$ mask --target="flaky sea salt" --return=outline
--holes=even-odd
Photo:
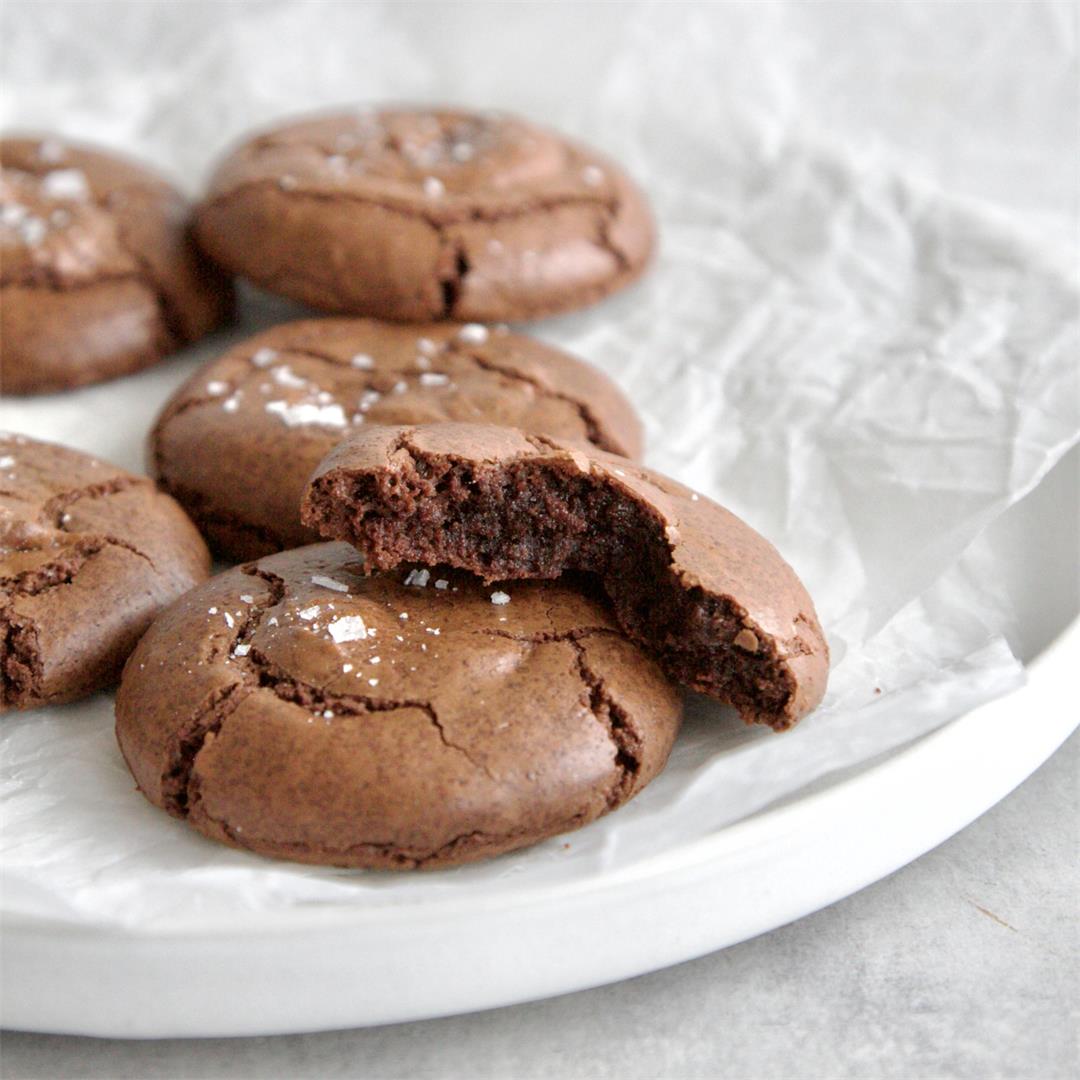
[[[0,224],[14,228],[21,224],[29,215],[29,211],[27,207],[18,203],[5,203],[0,208]]]
[[[429,387],[444,386],[449,384],[449,378],[446,374],[431,372],[425,372],[419,376],[419,381],[422,386]]]
[[[234,655],[240,657],[246,656],[250,652],[251,644],[241,643],[236,645],[233,651]]]
[[[0,468],[5,469],[9,469],[15,465],[15,460],[14,456],[9,455],[0,456]]]
[[[316,585],[336,591],[344,593],[349,593],[349,587],[343,583],[329,577],[322,575],[311,575],[311,582]]]
[[[457,339],[462,342],[468,344],[483,344],[488,340],[489,332],[487,328],[481,324],[477,323],[467,323],[457,332]]]
[[[368,630],[362,617],[358,615],[343,616],[333,620],[328,624],[327,629],[332,639],[337,643],[363,640],[368,637]]]
[[[302,377],[296,375],[288,365],[283,365],[272,370],[271,376],[277,384],[290,388],[303,388],[307,386],[308,381]]]
[[[25,244],[32,247],[42,243],[47,233],[47,226],[43,220],[35,216],[28,216],[18,227],[20,237]]]
[[[436,589],[441,590],[445,590],[449,587],[449,583],[447,579],[437,579],[434,584]]]
[[[432,198],[437,198],[445,194],[445,186],[438,178],[431,176],[425,178],[422,185],[425,196]]]
[[[403,584],[409,586],[426,587],[430,578],[430,571],[426,569],[414,569],[409,572]]]
[[[500,591],[496,591],[491,594],[490,600],[493,605],[504,605],[510,603],[511,598],[506,592]]]
[[[58,140],[52,139],[46,139],[39,144],[37,154],[39,160],[49,163],[56,163],[64,159],[65,154],[65,148]]]
[[[339,428],[346,427],[347,421],[343,408],[339,403],[321,405],[309,402],[291,404],[282,400],[277,400],[266,403],[265,411],[278,417],[289,427],[312,425]]]
[[[254,366],[262,368],[268,367],[278,359],[279,355],[278,350],[268,347],[262,347],[257,350],[251,358],[251,362]]]
[[[600,185],[604,182],[605,176],[604,172],[598,167],[594,165],[587,165],[582,170],[581,176],[583,181],[589,186],[595,187]]]
[[[364,370],[369,370],[373,369],[375,365],[372,357],[365,353],[357,353],[350,359],[350,366],[357,369]]]
[[[310,621],[318,616],[321,610],[320,605],[312,605],[297,612],[299,618],[306,621]]]
[[[80,169],[59,169],[45,174],[41,181],[41,188],[44,195],[49,198],[54,199],[87,200],[90,195],[90,189],[85,175]]]
[[[205,392],[212,396],[219,396],[227,391],[229,387],[227,383],[219,380],[211,380],[206,385]]]

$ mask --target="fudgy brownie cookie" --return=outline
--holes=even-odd
[[[598,573],[624,631],[678,681],[733,705],[747,722],[761,722],[783,731],[821,701],[827,680],[828,649],[811,601],[795,573],[768,542],[739,519],[710,500],[661,475],[610,454],[506,428],[461,424],[362,430],[341,443],[320,466],[304,498],[302,519],[325,536],[348,540],[360,549],[373,569],[386,569],[402,561],[448,564],[472,571],[487,579],[556,578],[567,569]]]
[[[180,500],[220,555],[240,561],[318,540],[318,535],[300,524],[299,507],[304,488],[317,464],[347,431],[363,424],[403,424],[450,420],[470,420],[509,425],[573,439],[632,456],[641,450],[641,425],[625,397],[603,374],[564,353],[528,338],[476,324],[435,324],[410,327],[362,319],[320,319],[282,325],[242,343],[196,373],[166,404],[149,438],[150,469],[164,489]]]
[[[496,590],[459,571],[426,569],[367,576],[355,550],[343,544],[321,544],[277,554],[227,572],[181,598],[153,623],[126,665],[116,704],[117,740],[144,796],[208,837],[269,856],[313,863],[390,869],[445,866],[491,856],[582,826],[633,797],[662,769],[679,726],[681,697],[652,662],[618,631],[603,602],[566,583],[524,583]]]
[[[119,376],[148,366],[219,325],[231,310],[231,287],[197,252],[188,235],[188,205],[176,190],[150,170],[105,152],[47,139],[6,138],[0,142],[0,393],[21,394],[58,390]]]
[[[644,197],[616,165],[559,135],[508,115],[443,109],[349,111],[301,120],[262,133],[234,149],[219,165],[198,215],[198,235],[205,249],[224,266],[270,290],[330,312],[363,314],[404,321],[457,320],[522,320],[585,306],[629,283],[641,273],[653,248],[653,225]]]
[[[197,531],[171,497],[157,492],[148,478],[133,475],[65,447],[0,433],[0,710],[60,703],[83,697],[113,684],[132,648],[159,610],[209,574],[209,554]]]

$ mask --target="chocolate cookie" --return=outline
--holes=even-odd
[[[444,109],[346,112],[297,121],[260,134],[234,149],[218,167],[197,217],[198,236],[205,249],[224,266],[270,290],[330,312],[364,314],[405,321],[455,320],[522,320],[587,306],[639,276],[653,248],[653,225],[643,196],[620,169],[599,155],[556,134],[511,116]]]
[[[148,169],[105,152],[49,140],[9,138],[0,141],[0,391],[13,395],[52,391],[112,378],[146,367],[219,325],[231,309],[231,289],[224,279],[198,255],[187,233],[188,206],[180,193]]]
[[[196,373],[167,403],[150,435],[150,467],[160,484],[182,503],[221,555],[240,561],[319,539],[299,522],[299,501],[314,468],[347,431],[363,424],[408,424],[447,420],[471,420],[509,425],[577,440],[630,456],[640,453],[642,428],[628,401],[605,375],[562,352],[525,337],[478,325],[433,324],[409,327],[360,319],[321,319],[281,325],[242,343]]]
[[[127,656],[159,610],[209,574],[209,554],[195,528],[171,498],[156,491],[148,478],[132,475],[73,450],[18,435],[0,434],[0,710],[70,702],[113,684]]]
[[[342,544],[321,544],[277,554],[225,573],[181,598],[155,621],[126,665],[116,704],[117,740],[144,796],[210,838],[262,854],[312,863],[389,869],[444,866],[492,856],[583,825],[629,800],[661,770],[678,730],[681,696],[613,623],[603,603],[566,583],[526,583],[495,590],[458,571],[421,569],[367,577],[354,549]]]
[[[829,652],[811,600],[793,571],[767,541],[724,508],[665,477],[613,455],[506,428],[460,424],[361,430],[340,444],[320,466],[304,498],[302,520],[328,537],[345,539],[360,548],[373,568],[386,569],[401,562],[444,563],[473,571],[486,579],[556,578],[567,569],[598,573],[624,632],[657,659],[671,678],[733,705],[745,719],[787,729],[822,700],[827,678]]]

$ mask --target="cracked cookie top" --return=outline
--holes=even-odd
[[[156,491],[150,479],[133,475],[71,449],[0,432],[0,710],[69,701],[104,688],[116,678],[127,655],[159,609],[208,575],[209,554],[194,527],[171,498]]]
[[[679,725],[680,695],[615,626],[604,604],[582,583],[524,583],[494,588],[458,571],[416,568],[367,577],[355,551],[344,544],[320,544],[272,556],[222,574],[178,601],[153,624],[127,665],[117,700],[117,735],[125,757],[145,797],[212,838],[262,854],[308,862],[380,868],[444,867],[508,851],[585,824],[634,796],[663,767]]]
[[[34,392],[77,385],[133,370],[205,334],[224,319],[231,302],[229,287],[196,253],[187,236],[189,207],[179,192],[150,170],[112,155],[53,139],[0,139],[0,286],[3,290],[2,390],[11,393]]]
[[[298,504],[314,467],[345,433],[364,424],[426,423],[442,420],[474,420],[515,426],[561,436],[636,457],[641,451],[641,425],[626,398],[601,372],[554,348],[500,328],[439,323],[406,327],[372,320],[331,318],[296,322],[276,327],[241,343],[194,374],[167,402],[150,436],[150,469],[161,484],[185,507],[219,553],[234,559],[250,558],[319,539],[300,524]]]
[[[199,237],[218,262],[266,287],[324,310],[412,321],[439,319],[519,320],[584,306],[629,282],[641,272],[653,247],[653,225],[644,198],[621,169],[592,150],[511,115],[446,109],[352,110],[300,120],[259,134],[234,149],[218,166],[199,214]]]

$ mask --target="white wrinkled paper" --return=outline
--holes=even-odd
[[[666,772],[630,806],[578,833],[472,868],[416,875],[374,874],[276,863],[206,841],[143,801],[113,743],[111,698],[2,718],[4,913],[144,931],[180,921],[333,902],[380,905],[579,881],[708,834],[837,771],[866,763],[1018,685],[1023,673],[1000,633],[1007,619],[992,549],[976,538],[1041,478],[1079,436],[1077,299],[1066,242],[1074,111],[1067,32],[1067,4],[987,5],[975,23],[942,4],[930,21],[917,5],[484,5],[319,4],[285,0],[244,4],[8,4],[8,91],[1,115],[6,128],[48,128],[128,149],[167,168],[194,193],[212,158],[249,126],[310,107],[376,100],[443,101],[514,109],[577,134],[626,163],[651,195],[660,221],[661,256],[642,285],[590,311],[537,325],[532,331],[598,364],[623,386],[647,420],[648,462],[723,502],[774,541],[807,583],[829,635],[835,662],[824,706],[786,736],[745,728],[729,711],[696,697]],[[256,327],[293,315],[291,306],[248,296],[242,327],[138,377],[53,397],[0,402],[0,426],[68,443],[138,470],[146,431],[162,401],[200,362]],[[971,60],[945,82],[949,47]]]

